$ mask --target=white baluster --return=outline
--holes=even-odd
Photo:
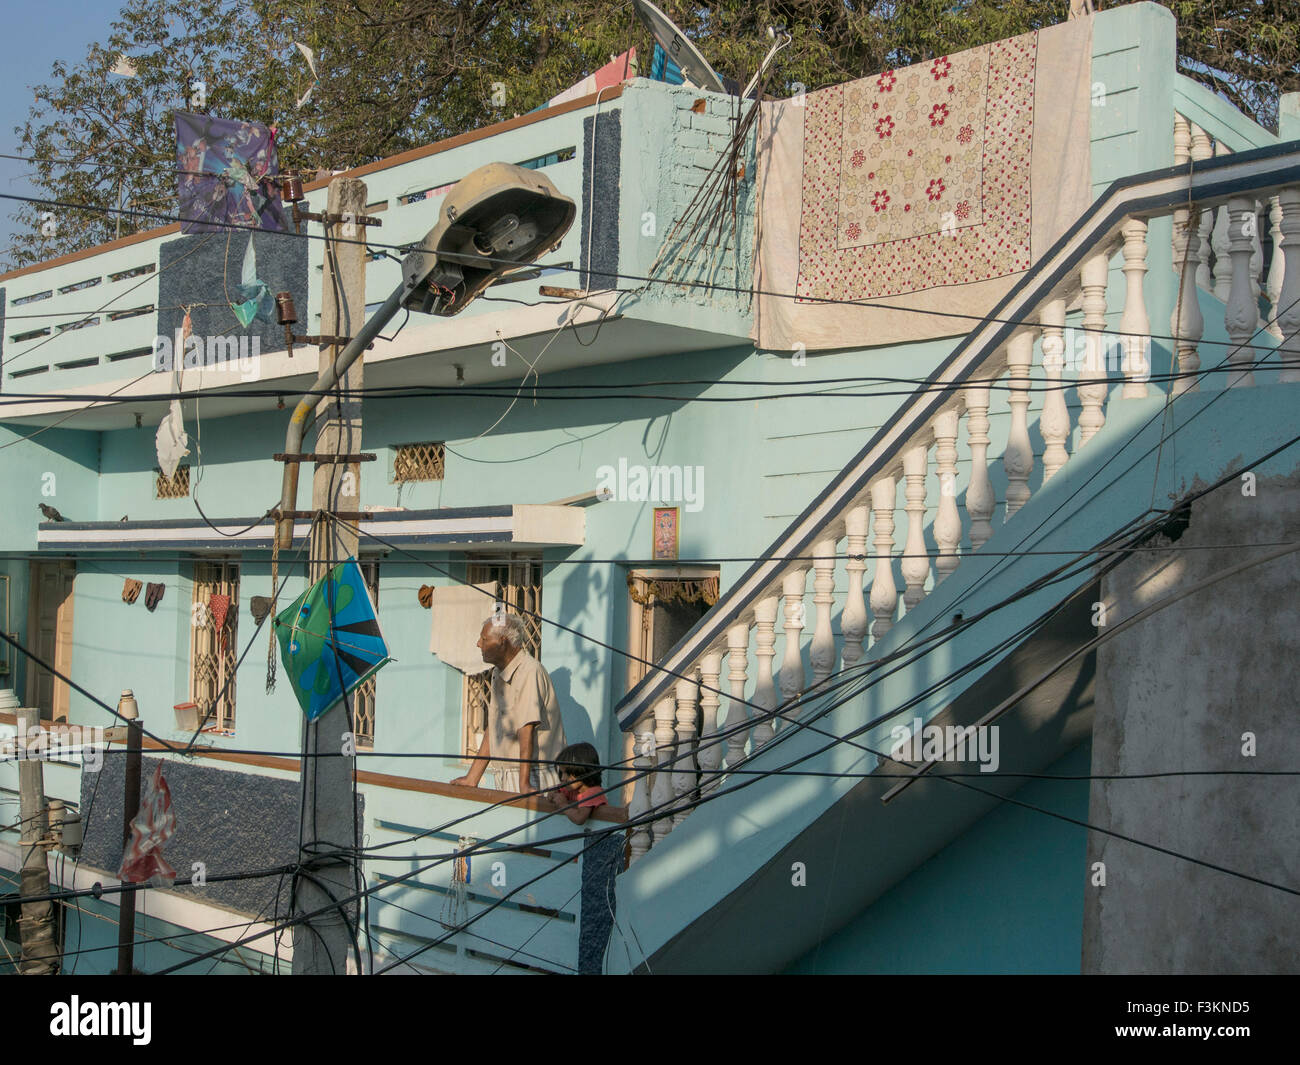
[[[875,621],[872,627],[873,642],[879,642],[892,626],[898,598],[892,565],[893,537],[895,526],[896,480],[892,474],[883,477],[871,486],[872,509],[875,516],[875,568],[870,593],[870,604]]]
[[[1010,422],[1009,435],[1003,458],[1004,467],[1007,478],[1006,503],[1006,521],[1031,498],[1028,480],[1033,468],[1033,454],[1028,427],[1027,413],[1029,404],[1030,368],[1032,364],[1034,336],[1032,330],[1024,329],[1014,333],[1007,346]]]
[[[1214,269],[1214,296],[1226,304],[1230,293],[1232,276],[1231,269],[1229,228],[1229,209],[1227,204],[1220,204],[1217,210],[1211,240],[1215,258]],[[1232,153],[1224,145],[1215,143],[1214,155],[1219,157]]]
[[[653,842],[650,823],[636,824],[638,820],[646,814],[651,805],[650,788],[654,774],[648,772],[653,763],[652,756],[655,749],[654,730],[649,729],[635,734],[633,767],[635,777],[633,794],[628,806],[628,820],[633,823],[630,839],[630,851],[629,864],[648,852]]]
[[[814,687],[821,685],[834,671],[836,655],[835,640],[831,628],[831,612],[834,599],[834,570],[836,562],[837,536],[821,540],[814,546],[814,602],[816,614],[814,633],[811,644],[809,657],[812,668]]]
[[[1264,279],[1262,269],[1263,259],[1262,236],[1259,214],[1263,206],[1258,200],[1252,200],[1251,214],[1253,219],[1247,223],[1248,234],[1251,240],[1252,252],[1249,262],[1249,274],[1252,292],[1258,316],[1256,330],[1263,330],[1267,328],[1267,319],[1259,313],[1260,299],[1264,291],[1263,286]]]
[[[1123,269],[1126,285],[1125,303],[1120,322],[1124,355],[1123,371],[1126,378],[1120,398],[1145,398],[1148,392],[1146,381],[1150,375],[1150,324],[1145,305],[1143,282],[1147,269],[1147,222],[1130,217],[1120,226],[1123,239]]]
[[[1250,275],[1250,264],[1252,249],[1250,230],[1254,222],[1254,199],[1246,197],[1233,197],[1228,201],[1227,212],[1229,220],[1229,253],[1231,260],[1231,286],[1225,312],[1225,327],[1232,345],[1227,356],[1234,372],[1229,375],[1227,387],[1250,387],[1255,383],[1251,368],[1255,356],[1250,341],[1258,325],[1258,306]]]
[[[773,675],[773,661],[775,657],[775,625],[779,596],[770,595],[757,601],[755,605],[757,674],[755,688],[751,703],[755,709],[755,715],[762,715],[752,730],[751,755],[773,737],[775,730],[775,719],[765,713],[776,708],[778,701]]]
[[[701,729],[697,758],[702,777],[701,792],[712,790],[719,781],[717,771],[722,762],[723,742],[717,738],[717,711],[720,704],[719,683],[723,651],[720,647],[716,647],[701,657],[699,699],[701,714]]]
[[[1083,325],[1085,332],[1085,354],[1077,388],[1082,408],[1079,419],[1080,436],[1079,447],[1083,447],[1104,425],[1105,417],[1103,408],[1108,393],[1105,338],[1106,290],[1109,268],[1109,256],[1102,252],[1086,259],[1081,270]]]
[[[918,434],[921,441],[904,451],[905,509],[908,520],[908,529],[900,569],[905,582],[904,603],[909,612],[925,597],[925,584],[930,574],[930,561],[925,542],[923,524],[926,511],[926,479],[928,463],[928,442],[923,434]]]
[[[1176,221],[1174,231],[1175,249],[1173,263],[1180,276],[1180,289],[1171,318],[1171,332],[1175,339],[1176,366],[1179,377],[1174,380],[1172,390],[1175,395],[1199,390],[1199,377],[1193,376],[1200,368],[1198,345],[1203,333],[1204,323],[1199,305],[1197,267],[1199,261],[1197,212],[1193,211],[1185,220],[1182,230]]]
[[[1186,163],[1190,157],[1191,135],[1189,119],[1178,113],[1174,114],[1174,133],[1173,137],[1174,151],[1174,165],[1179,166]]]
[[[731,697],[725,724],[727,733],[726,748],[726,764],[729,769],[738,765],[744,758],[748,730],[745,726],[748,716],[745,703],[750,625],[745,621],[729,627],[727,631],[728,662]]]
[[[959,554],[962,532],[962,525],[957,506],[956,471],[959,410],[954,405],[936,416],[934,427],[936,450],[936,469],[940,491],[933,531],[938,551],[935,561],[935,587],[958,567],[960,560]]]
[[[1211,233],[1214,223],[1212,210],[1202,210],[1199,215],[1199,221],[1193,215],[1193,220],[1197,226],[1198,248],[1198,256],[1195,266],[1195,281],[1198,288],[1209,292],[1214,287],[1210,268],[1211,246]],[[1195,163],[1212,157],[1213,150],[1209,135],[1193,122],[1191,126],[1192,141],[1191,148],[1191,158]]]
[[[1283,277],[1282,234],[1281,226],[1282,210],[1279,196],[1273,196],[1268,199],[1269,209],[1270,233],[1272,253],[1267,281],[1267,292],[1269,307],[1267,330],[1277,340],[1281,342],[1283,335],[1277,320],[1280,304]]]
[[[672,760],[675,750],[675,702],[672,695],[666,695],[656,703],[654,709],[655,727],[654,731],[656,766],[651,792],[652,806],[658,814],[652,824],[653,838],[656,843],[666,836],[674,825],[667,813],[667,807],[673,797],[672,774]]]
[[[970,537],[972,549],[977,551],[992,535],[991,517],[995,506],[995,498],[988,472],[987,450],[990,442],[988,413],[990,402],[990,384],[968,386],[964,392],[968,411],[967,424],[968,445],[971,451],[972,471],[965,502],[970,521]],[[982,366],[976,373],[985,373]]]
[[[1043,363],[1046,387],[1039,425],[1045,444],[1043,456],[1043,484],[1047,483],[1069,460],[1066,445],[1071,429],[1069,413],[1062,385],[1062,375],[1064,368],[1064,329],[1066,310],[1065,299],[1054,299],[1045,304],[1041,313]]]
[[[1191,157],[1191,127],[1189,121],[1180,114],[1175,113],[1173,142],[1174,146],[1174,166],[1185,173]],[[1174,210],[1174,231],[1171,243],[1171,254],[1176,255],[1178,251],[1178,233],[1180,221],[1184,223],[1189,212],[1187,207],[1181,207]]]
[[[807,563],[796,563],[783,577],[783,627],[785,634],[784,654],[779,674],[779,686],[784,701],[790,701],[805,689],[805,674],[800,645],[802,631],[805,626],[805,608],[804,601],[808,568]]]
[[[843,636],[842,659],[846,669],[861,660],[864,653],[863,642],[867,629],[867,612],[863,592],[869,511],[869,505],[859,504],[850,508],[846,515],[846,567],[848,586],[840,623]]]
[[[1281,290],[1277,305],[1280,309],[1277,318],[1283,340],[1279,346],[1278,359],[1295,364],[1280,371],[1279,382],[1300,382],[1300,186],[1292,186],[1281,190],[1278,197],[1281,213],[1280,230],[1282,235],[1281,249],[1284,260]]]
[[[681,824],[689,815],[691,810],[685,807],[697,785],[697,778],[694,754],[698,689],[697,681],[690,679],[680,679],[675,682],[677,755],[672,774],[672,787],[677,800],[672,819],[674,827]]]

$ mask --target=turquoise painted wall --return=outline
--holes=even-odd
[[[1086,830],[1029,809],[1003,804],[917,869],[855,918],[785,970],[789,974],[814,975],[862,973],[917,974],[1076,974],[1080,969],[1084,893],[1086,884]],[[1019,801],[1081,820],[1088,819],[1089,787],[1087,780],[1031,781],[1013,795]],[[1043,771],[1047,774],[1086,776],[1090,771],[1091,743],[1087,741]]]

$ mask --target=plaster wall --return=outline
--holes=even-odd
[[[1300,765],[1297,701],[1300,673],[1295,637],[1300,591],[1300,556],[1294,554],[1251,568],[1182,599],[1099,647],[1092,774],[1132,774],[1178,770],[1283,771]],[[1083,969],[1095,973],[1274,973],[1299,971],[1300,912],[1292,895],[1095,832],[1088,838],[1089,885],[1084,906]],[[1090,823],[1280,885],[1300,884],[1300,783],[1294,777],[1241,775],[1093,781],[1089,817]],[[1163,539],[1126,562],[1103,582],[1103,596],[1112,624],[1219,571],[1267,551],[1237,545],[1295,542],[1300,534],[1300,476],[1259,476],[1255,485],[1229,486],[1193,505],[1190,526],[1175,543]],[[1096,863],[1104,864],[1105,886],[1096,885]]]

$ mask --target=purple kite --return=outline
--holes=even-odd
[[[262,124],[214,118],[205,115],[176,112],[178,191],[182,233],[219,231],[230,226],[252,226],[271,231],[287,231],[278,185],[273,179],[278,173],[274,133]]]

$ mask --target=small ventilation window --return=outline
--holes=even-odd
[[[56,332],[61,333],[96,326],[100,323],[100,318],[97,316],[86,318],[72,322],[59,324]]]
[[[152,312],[156,309],[153,304],[144,306],[113,312],[108,315],[109,321],[116,321],[147,314]]]
[[[132,268],[115,273],[109,275],[109,281],[116,282],[154,272],[155,268],[155,264],[146,264],[135,268]]]
[[[393,483],[402,483],[432,481],[439,481],[444,478],[445,460],[445,445],[441,442],[428,442],[399,445],[395,448]]]
[[[166,477],[160,469],[155,469],[156,478],[155,493],[155,499],[166,499],[187,498],[190,493],[190,465],[179,465],[171,478]]]

